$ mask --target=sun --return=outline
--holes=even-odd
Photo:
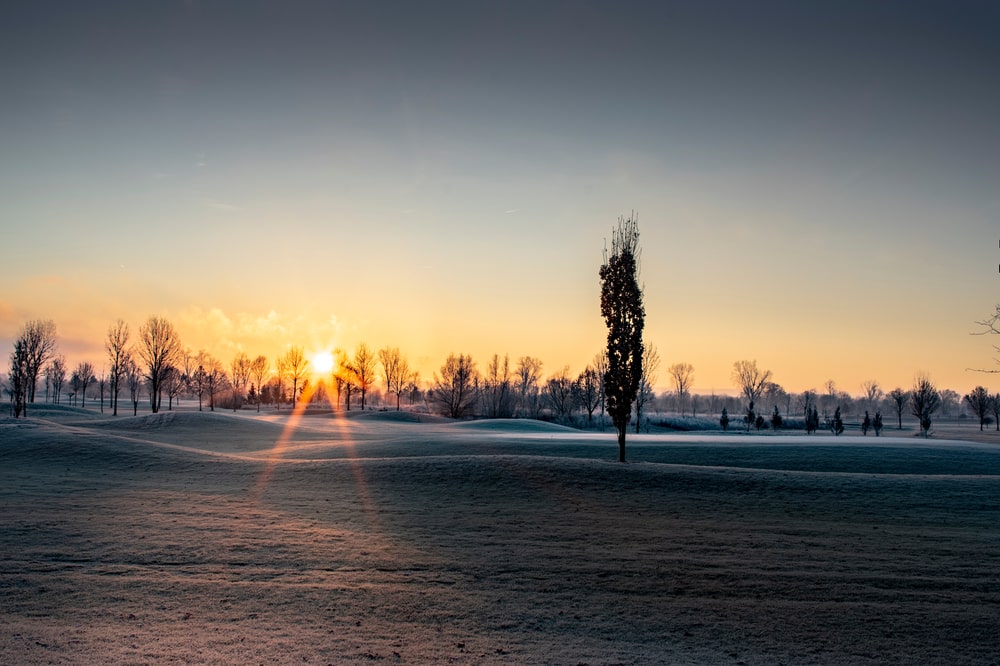
[[[327,351],[320,351],[313,354],[310,360],[313,373],[317,375],[326,375],[332,372],[335,364],[334,358],[331,352]]]

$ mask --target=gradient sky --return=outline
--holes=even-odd
[[[120,316],[135,328],[151,314],[167,316],[191,350],[206,349],[227,363],[238,349],[273,356],[288,346],[398,346],[428,379],[451,351],[472,354],[482,369],[492,353],[539,356],[546,372],[582,370],[604,343],[597,274],[604,244],[619,214],[639,213],[648,337],[663,358],[659,384],[667,385],[665,366],[683,361],[695,366],[695,391],[730,391],[733,361],[756,358],[787,390],[820,389],[829,378],[851,394],[867,379],[909,387],[917,370],[964,394],[978,382],[1000,390],[1000,379],[965,370],[993,366],[995,338],[970,335],[1000,300],[1000,4],[988,2],[228,2],[20,2],[0,8],[0,194],[4,279],[0,295],[0,347],[5,351],[25,319],[52,318],[66,358],[103,364],[106,327]]]

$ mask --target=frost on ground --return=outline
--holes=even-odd
[[[614,438],[528,422],[440,423],[397,418],[253,417],[183,412],[111,420],[71,410],[39,411],[35,419],[0,422],[0,664],[114,663],[552,663],[556,664],[663,663],[998,663],[1000,648],[1000,445],[986,443],[819,437],[754,438],[717,435],[641,436],[630,441],[630,464],[617,464]]]

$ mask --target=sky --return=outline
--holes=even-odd
[[[274,357],[293,344],[310,349],[397,346],[428,380],[451,352],[471,354],[482,370],[492,354],[539,357],[545,374],[582,371],[604,345],[597,271],[618,216],[638,214],[647,335],[662,359],[658,385],[668,388],[668,365],[692,363],[695,392],[731,392],[733,362],[753,358],[790,392],[822,387],[829,380],[855,395],[867,379],[907,388],[918,371],[963,394],[979,383],[1000,391],[1000,377],[966,370],[995,367],[997,336],[972,335],[1000,301],[1000,39],[1000,5],[990,2],[362,2],[39,2],[5,3],[0,10],[0,237],[4,266],[0,300],[0,350],[7,350],[25,320],[53,319],[67,361],[88,360],[101,368],[106,330],[119,317],[136,329],[152,314],[172,321],[186,347],[229,361],[238,351]]]

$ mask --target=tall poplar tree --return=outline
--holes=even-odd
[[[604,262],[599,272],[602,285],[601,296],[601,313],[608,329],[607,344],[608,367],[604,379],[607,410],[617,431],[619,450],[619,461],[625,462],[626,431],[642,377],[644,311],[642,290],[638,283],[639,257],[637,218],[634,214],[627,219],[619,217],[617,228],[613,229],[610,255],[605,248]]]

